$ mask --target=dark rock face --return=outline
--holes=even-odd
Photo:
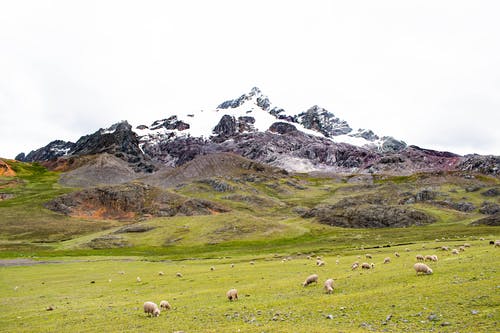
[[[294,117],[295,122],[299,123],[305,127],[305,128],[317,131],[321,133],[327,137],[331,137],[349,133],[353,130],[349,126],[347,122],[335,117],[335,115],[329,112],[325,109],[315,105],[306,111],[301,113]]]
[[[237,125],[236,120],[233,116],[225,115],[224,115],[219,122],[215,127],[212,132],[216,135],[221,136],[226,138],[232,136],[237,133]]]
[[[477,155],[467,155],[464,159],[458,166],[459,170],[470,172],[476,172],[496,176],[500,176],[500,156],[495,156],[489,155],[485,156]]]
[[[75,147],[75,143],[60,140],[56,140],[51,142],[47,145],[43,147],[36,150],[32,151],[27,155],[23,153],[17,155],[15,159],[19,161],[25,162],[46,161],[58,158],[67,154]]]
[[[405,142],[397,140],[392,137],[383,137],[384,142],[383,143],[381,149],[382,152],[392,153],[393,152],[399,152],[406,148],[407,146]]]
[[[393,227],[405,227],[415,225],[424,225],[434,222],[433,218],[425,213],[414,209],[404,207],[388,205],[378,205],[373,204],[367,205],[347,207],[329,206],[315,208],[308,212],[305,217],[316,217],[320,223],[341,227],[354,228],[370,228]]]
[[[68,154],[71,155],[92,155],[106,153],[113,155],[125,161],[137,172],[153,172],[156,168],[149,158],[143,153],[139,147],[139,140],[136,134],[132,130],[130,125],[125,121],[113,125],[108,130],[101,129],[94,133],[80,138],[74,145]]]
[[[473,222],[472,225],[483,225],[496,226],[500,226],[500,213],[497,213],[497,214],[486,217]]]
[[[134,219],[145,215],[149,216],[202,215],[210,214],[213,212],[227,212],[228,209],[218,204],[205,200],[188,198],[175,194],[163,191],[157,188],[143,184],[130,184],[93,188],[80,191],[61,196],[47,203],[45,207],[51,210],[72,216],[95,218]]]
[[[182,131],[190,128],[190,125],[180,120],[178,120],[177,116],[168,117],[170,118],[155,121],[151,126],[150,128],[151,130],[155,130],[163,127],[164,128],[168,130],[177,130]],[[147,126],[146,126],[142,128],[147,128]]]
[[[269,127],[269,131],[275,133],[281,134],[285,134],[295,132],[297,131],[296,127],[288,123],[282,122],[275,122]]]
[[[492,202],[483,202],[481,208],[478,210],[483,214],[492,215],[496,214],[500,214],[500,205]]]
[[[488,197],[495,197],[500,195],[500,188],[491,188],[481,193],[481,195]]]
[[[380,138],[371,130],[367,130],[359,129],[357,133],[351,135],[354,137],[360,137],[372,142],[377,140]]]

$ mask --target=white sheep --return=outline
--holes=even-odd
[[[441,250],[445,251],[449,251],[449,247],[447,246],[443,246],[442,245]]]
[[[308,276],[304,282],[303,281],[303,285],[304,287],[314,282],[317,283],[318,279],[318,275],[317,274],[313,274],[309,276]]]
[[[145,302],[143,308],[144,308],[144,312],[148,314],[150,316],[158,317],[160,314],[160,310],[157,305],[153,302],[147,301],[149,302]]]
[[[177,272],[176,275],[176,277],[183,277],[183,275],[179,272]]]
[[[406,253],[407,252],[410,252],[410,249],[409,248],[405,248]]]
[[[464,243],[463,247],[464,246],[465,248],[469,248],[472,246],[468,243]]]
[[[413,266],[415,270],[417,275],[419,274],[417,273],[431,274],[433,273],[432,269],[425,264],[423,263],[417,263]]]
[[[500,240],[495,240],[494,243],[494,247],[500,247]]]
[[[233,263],[229,266],[232,268],[234,268],[235,265]]]
[[[324,284],[325,291],[327,294],[331,294],[333,291],[333,280],[334,279],[330,278],[326,280]]]
[[[311,256],[307,256],[306,258],[307,260],[311,260],[313,258]]]
[[[229,300],[229,301],[238,300],[238,297],[237,290],[233,288],[228,291],[226,295]]]
[[[460,246],[459,249],[461,251],[465,251],[465,247],[464,246]]]
[[[459,254],[459,250],[457,249],[453,249],[451,253],[455,255],[458,255]]]
[[[375,264],[374,266],[374,263],[371,263],[371,264],[364,262],[366,263],[362,263],[361,266],[362,269],[370,269],[374,268]]]
[[[385,258],[383,263],[386,264],[391,262],[391,261],[390,257],[387,257]]]
[[[426,255],[425,257],[425,261],[432,261],[437,262],[438,260],[438,259],[437,255]]]
[[[338,258],[335,262],[337,265],[341,262],[339,260]]]
[[[317,260],[316,265],[319,266],[324,266],[325,264],[326,263],[322,260]]]
[[[372,259],[372,255],[370,254],[365,254],[365,257],[368,259]]]
[[[169,302],[165,300],[162,300],[160,303],[160,307],[161,309],[170,310],[172,308]]]
[[[158,273],[159,276],[163,276],[164,274],[165,273],[161,271],[159,272]]]
[[[423,255],[419,254],[417,255],[416,256],[416,260],[419,261],[424,261],[425,259]]]
[[[357,262],[354,262],[351,266],[351,270],[354,270],[358,268],[359,266],[359,262],[355,261]]]
[[[136,280],[137,282],[141,282],[142,281],[140,277],[137,277]]]
[[[396,252],[393,254],[397,257],[400,257],[400,254],[397,252]]]

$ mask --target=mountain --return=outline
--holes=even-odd
[[[376,173],[407,174],[418,172],[458,170],[491,174],[496,176],[500,174],[500,158],[496,156],[485,156],[475,155],[461,156],[452,153],[435,151],[414,146],[389,136],[381,136],[368,129],[353,130],[348,123],[327,110],[316,105],[296,115],[287,114],[285,110],[275,105],[257,88],[252,88],[248,93],[221,103],[214,109],[209,109],[184,115],[178,114],[154,121],[149,125],[140,125],[134,128],[125,120],[110,127],[82,137],[75,143],[57,140],[26,155],[22,153],[17,156],[17,160],[29,162],[36,161],[54,165],[54,160],[106,153],[125,162],[117,179],[133,179],[128,169],[139,174],[152,174],[164,169],[179,167],[201,156],[222,153],[232,153],[258,162],[296,172]]]

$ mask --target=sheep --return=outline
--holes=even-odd
[[[238,297],[237,290],[233,288],[228,291],[226,295],[229,301],[238,300]]]
[[[365,257],[368,259],[372,259],[372,255],[370,254],[365,254]]]
[[[212,265],[210,268],[211,271],[214,271],[215,269]]]
[[[351,265],[351,270],[354,270],[358,268],[359,267],[359,263],[357,261],[355,262]]]
[[[400,254],[397,252],[396,252],[393,254],[397,257],[400,257]]]
[[[441,250],[445,251],[449,251],[449,247],[447,246],[443,246],[442,245]]]
[[[331,294],[333,291],[333,280],[334,279],[330,278],[325,281],[324,286],[325,291],[327,294]]]
[[[500,247],[500,240],[495,240],[494,245],[494,247]]]
[[[313,274],[309,276],[308,276],[304,282],[303,281],[303,285],[304,287],[308,285],[313,283],[314,281],[317,285],[318,277],[318,275],[317,274]]]
[[[459,254],[459,250],[457,249],[453,249],[451,253],[455,255],[458,255]]]
[[[425,264],[423,263],[417,263],[413,266],[415,270],[417,275],[419,274],[417,273],[432,274],[433,272],[433,270]]]
[[[486,238],[482,237],[481,236],[480,241],[484,241],[485,239]]]
[[[137,282],[141,282],[142,281],[140,277],[137,277],[136,280]]]
[[[387,257],[385,258],[383,263],[385,264],[390,263],[391,259],[390,261],[390,257]]]
[[[425,261],[432,261],[436,262],[438,261],[438,257],[435,255],[426,255],[425,257]]]
[[[144,312],[148,314],[150,316],[158,317],[160,314],[160,310],[156,304],[152,302],[148,301],[149,302],[145,302],[143,308],[144,308]]]
[[[256,263],[254,261],[250,261],[249,263],[250,265],[254,265]]]
[[[163,276],[164,274],[165,273],[161,271],[159,272],[158,273],[159,276]]]
[[[362,269],[370,269],[374,268],[375,264],[374,266],[374,263],[371,263],[371,264],[364,262],[366,263],[362,263],[361,266]]]
[[[410,252],[410,249],[409,248],[405,248],[406,253],[407,252]]]
[[[461,251],[465,251],[465,247],[464,246],[460,246],[459,249]]]
[[[183,277],[183,275],[179,272],[177,272],[176,275],[176,277]]]
[[[307,260],[311,260],[313,258],[311,256],[307,256],[306,258]]]
[[[124,271],[120,271],[119,270],[118,274],[122,275],[126,273]]]
[[[318,260],[322,260],[322,257],[321,256],[317,256],[316,259]]]
[[[425,259],[423,255],[419,254],[417,255],[416,256],[416,260],[419,261],[424,261]]]
[[[463,247],[464,246],[465,248],[469,248],[472,246],[468,243],[464,243]]]
[[[172,308],[169,302],[165,300],[162,300],[160,303],[160,307],[161,309],[170,310]]]
[[[325,262],[321,260],[317,260],[316,265],[319,266],[324,266],[325,264]]]
[[[339,260],[338,258],[335,262],[337,265],[341,262]]]
[[[234,268],[234,264],[233,263],[229,266],[232,268]]]

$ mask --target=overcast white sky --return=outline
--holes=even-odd
[[[277,105],[292,113],[300,112],[315,104],[324,107],[356,128],[369,128],[381,135],[389,135],[423,147],[460,153],[500,154],[500,1],[371,1],[233,1],[39,1],[0,0],[0,156],[9,158],[42,146],[55,139],[76,141],[79,137],[125,119],[135,125],[144,124],[178,113],[192,113],[202,109],[213,108],[226,99],[235,98],[257,85]]]

